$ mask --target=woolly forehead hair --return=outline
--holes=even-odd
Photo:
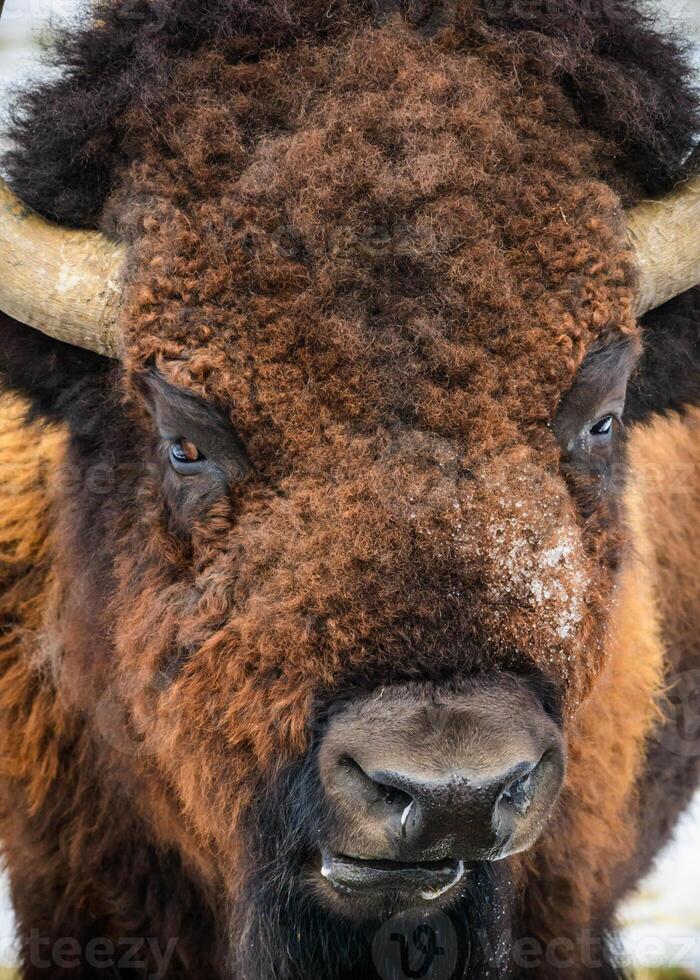
[[[134,241],[133,280],[124,322],[130,365],[138,369],[156,357],[165,373],[226,405],[255,459],[312,457],[320,428],[348,424],[364,435],[396,422],[463,440],[472,457],[499,451],[528,437],[551,447],[544,429],[591,341],[604,330],[632,330],[630,257],[624,246],[621,212],[614,194],[595,178],[604,146],[582,128],[559,89],[530,75],[495,47],[468,53],[453,30],[428,42],[398,20],[328,46],[302,44],[252,63],[232,63],[219,51],[203,51],[178,65],[158,115],[132,111],[127,145],[135,160],[109,207],[120,234]]]

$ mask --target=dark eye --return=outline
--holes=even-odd
[[[595,423],[589,430],[591,435],[597,437],[607,438],[612,434],[614,419],[613,415],[606,415]]]
[[[179,473],[183,475],[190,475],[201,471],[202,465],[207,459],[194,444],[188,440],[182,439],[174,442],[170,445],[169,454],[171,463],[174,469]]]

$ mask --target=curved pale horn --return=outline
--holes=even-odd
[[[635,311],[639,316],[700,283],[700,174],[680,184],[671,194],[662,199],[642,202],[627,213],[628,238],[635,252],[640,274]]]
[[[125,258],[124,246],[110,241],[99,233],[67,229],[44,220],[21,204],[0,177],[0,310],[20,322],[35,328],[56,339],[112,357],[118,354],[116,323],[121,296],[120,272]]]

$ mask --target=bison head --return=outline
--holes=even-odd
[[[116,782],[155,848],[175,850],[227,938],[237,977],[278,976],[274,957],[288,957],[287,976],[340,975],[386,918],[413,909],[411,924],[438,909],[500,935],[515,916],[522,881],[562,853],[541,839],[559,834],[588,861],[582,809],[612,833],[624,793],[600,779],[612,754],[629,749],[609,735],[628,689],[612,690],[606,664],[614,652],[615,598],[624,538],[618,502],[624,474],[624,391],[640,350],[634,314],[695,282],[697,258],[683,281],[645,260],[659,220],[652,210],[625,219],[617,191],[600,180],[609,146],[579,123],[559,87],[543,81],[513,49],[474,38],[474,24],[438,31],[431,40],[391,17],[386,24],[247,58],[231,40],[173,63],[154,110],[132,110],[124,122],[123,163],[102,217],[102,227],[123,245],[104,245],[94,235],[51,230],[7,204],[4,219],[16,251],[39,238],[48,303],[27,293],[15,272],[3,282],[2,307],[25,323],[118,358],[119,367],[55,344],[40,368],[48,412],[68,419],[71,433],[56,495],[52,572],[43,625],[45,657],[65,711],[81,714],[97,781]],[[9,375],[29,377],[31,358],[48,350],[7,327]],[[662,215],[666,234],[684,235],[685,195]],[[613,720],[593,735],[582,720],[601,684],[595,707]],[[52,371],[72,377],[68,394],[51,386]],[[375,965],[388,977],[390,952],[374,949]],[[458,953],[478,975],[478,958],[461,945]]]

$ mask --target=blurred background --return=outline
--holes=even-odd
[[[659,975],[654,970],[662,967],[669,971],[662,974],[670,978],[700,978],[700,793],[676,830],[675,839],[658,861],[653,873],[624,909],[621,918],[621,934],[627,960],[640,969],[640,979]],[[3,117],[14,87],[44,71],[40,61],[40,43],[52,23],[65,23],[76,17],[88,4],[89,0],[6,0],[0,1],[0,147],[3,142]],[[671,18],[678,29],[692,44],[700,82],[700,0],[655,0],[647,5],[658,10],[659,17]],[[8,969],[14,962],[14,928],[11,905],[5,880],[0,871],[0,980],[12,975]]]

